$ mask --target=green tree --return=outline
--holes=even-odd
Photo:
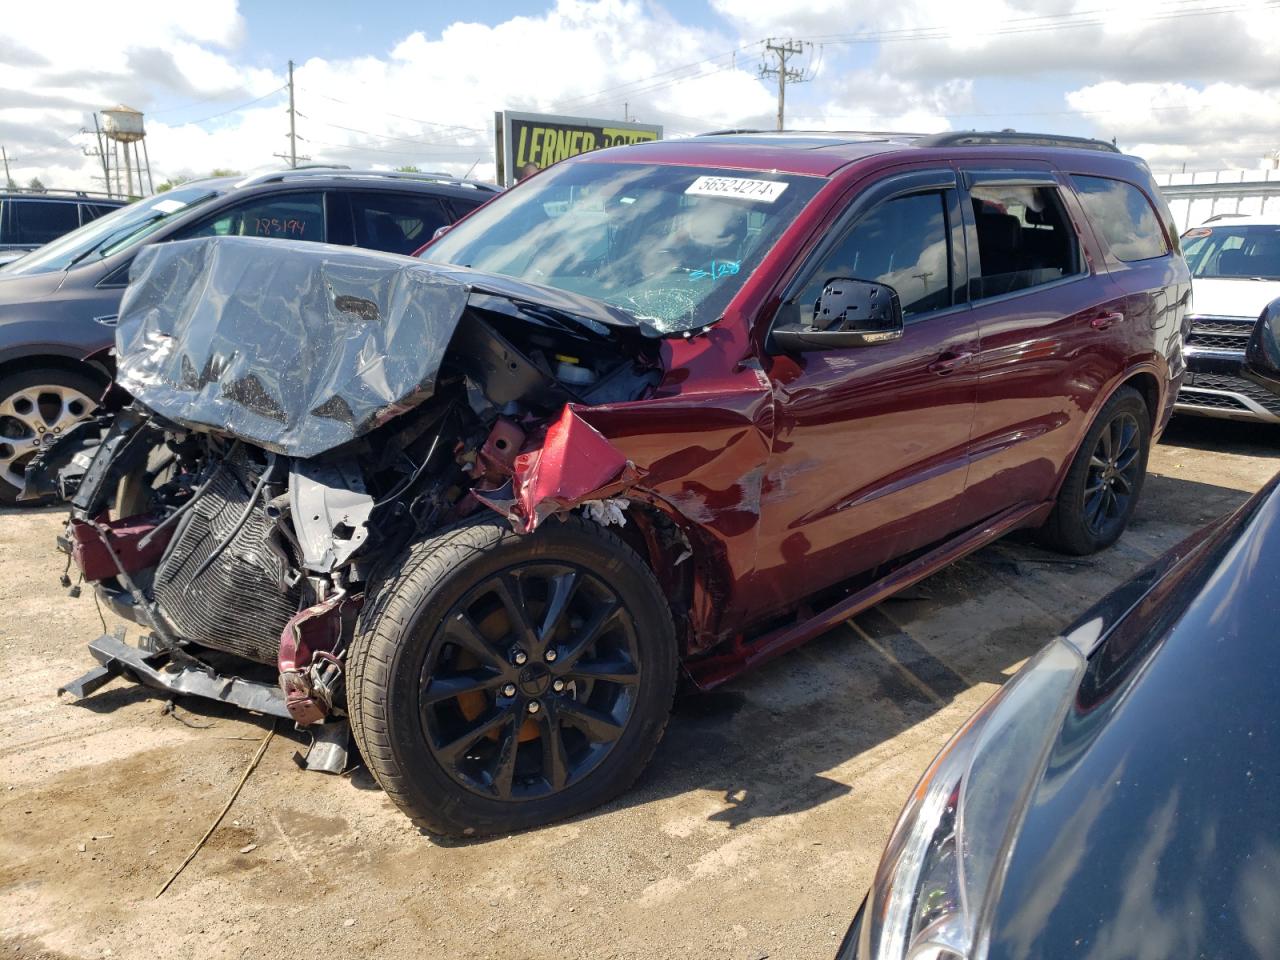
[[[28,184],[28,189],[32,191],[41,193],[46,192],[46,188],[38,177],[33,177]]]
[[[156,189],[156,193],[166,192],[187,182],[190,178],[180,175],[175,175],[160,184]]]
[[[242,171],[226,168],[214,168],[209,175],[211,177],[219,177],[240,176]]]
[[[395,172],[412,173],[420,173],[421,171],[416,165],[407,165],[395,168]]]

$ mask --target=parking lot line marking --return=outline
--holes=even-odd
[[[948,702],[936,692],[923,680],[898,660],[889,649],[877,642],[871,635],[852,619],[846,622],[868,645],[898,670],[907,681],[922,693],[937,706],[943,706]]]
[[[875,607],[860,614],[856,617],[858,628],[890,652],[895,662],[911,673],[943,699],[950,699],[973,686],[972,682],[927,649],[880,607]]]

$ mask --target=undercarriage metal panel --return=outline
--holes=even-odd
[[[290,715],[282,691],[276,686],[220,675],[203,666],[182,661],[163,651],[146,651],[128,644],[119,635],[103,634],[89,644],[89,651],[101,666],[59,688],[58,693],[67,692],[80,699],[89,695],[115,676],[126,676],[154,689],[173,694],[205,697],[263,714],[288,719]]]

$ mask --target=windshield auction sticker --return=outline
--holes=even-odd
[[[788,185],[784,182],[717,176],[699,176],[685,191],[686,195],[724,197],[732,197],[770,203],[774,202],[784,192]]]

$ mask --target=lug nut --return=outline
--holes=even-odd
[[[530,714],[534,714],[538,713],[540,709],[540,705],[538,701],[534,700],[529,702],[527,710]]]
[[[553,648],[549,648],[545,654],[545,660],[548,662],[554,662],[557,658],[557,651]]]
[[[513,656],[514,663],[518,666],[523,665],[527,662],[527,654],[521,650],[517,650]]]
[[[565,681],[561,679],[555,679],[552,685],[554,691],[558,693],[562,692],[565,688]]]
[[[509,698],[514,697],[517,691],[515,684],[509,683],[502,687],[502,696]]]

